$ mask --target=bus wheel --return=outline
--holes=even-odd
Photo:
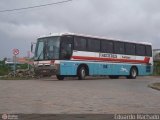
[[[136,67],[132,67],[130,71],[130,75],[126,77],[129,79],[136,79],[138,72]]]
[[[85,67],[81,67],[78,71],[78,79],[81,80],[85,79],[86,75],[86,68]]]
[[[112,79],[118,79],[120,77],[117,75],[110,75],[109,78]]]
[[[64,76],[60,75],[56,75],[57,79],[60,80],[64,80]]]

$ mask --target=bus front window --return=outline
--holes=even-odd
[[[35,60],[48,60],[59,59],[59,50],[60,42],[60,38],[56,36],[52,37],[42,38],[38,39],[38,40],[35,52]]]
[[[44,50],[43,52],[44,46],[44,41],[40,41],[40,39],[37,43],[36,47],[35,56],[35,60],[43,60],[44,56],[44,52],[43,54]]]

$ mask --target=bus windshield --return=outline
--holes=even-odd
[[[40,38],[37,40],[37,43],[35,53],[35,60],[48,60],[59,59],[60,43],[60,37],[56,36],[52,37]]]

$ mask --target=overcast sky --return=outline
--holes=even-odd
[[[17,47],[20,51],[20,56],[26,56],[28,51],[30,50],[30,46],[31,42],[36,42],[37,37],[51,33],[68,32],[108,37],[111,38],[128,40],[135,41],[144,41],[153,43],[153,48],[160,48],[160,0],[74,0],[67,3],[32,9],[17,11],[0,13],[0,58],[7,57],[12,57],[12,49]],[[62,0],[0,0],[0,10],[11,9],[31,6],[50,3],[61,1]]]

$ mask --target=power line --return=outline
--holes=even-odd
[[[48,6],[53,5],[60,4],[68,2],[71,2],[73,0],[64,0],[66,1],[55,2],[53,3],[43,4],[35,6],[25,7],[12,9],[2,10],[0,10],[1,14],[3,12],[9,12],[23,10],[27,9],[31,9],[35,8]]]

